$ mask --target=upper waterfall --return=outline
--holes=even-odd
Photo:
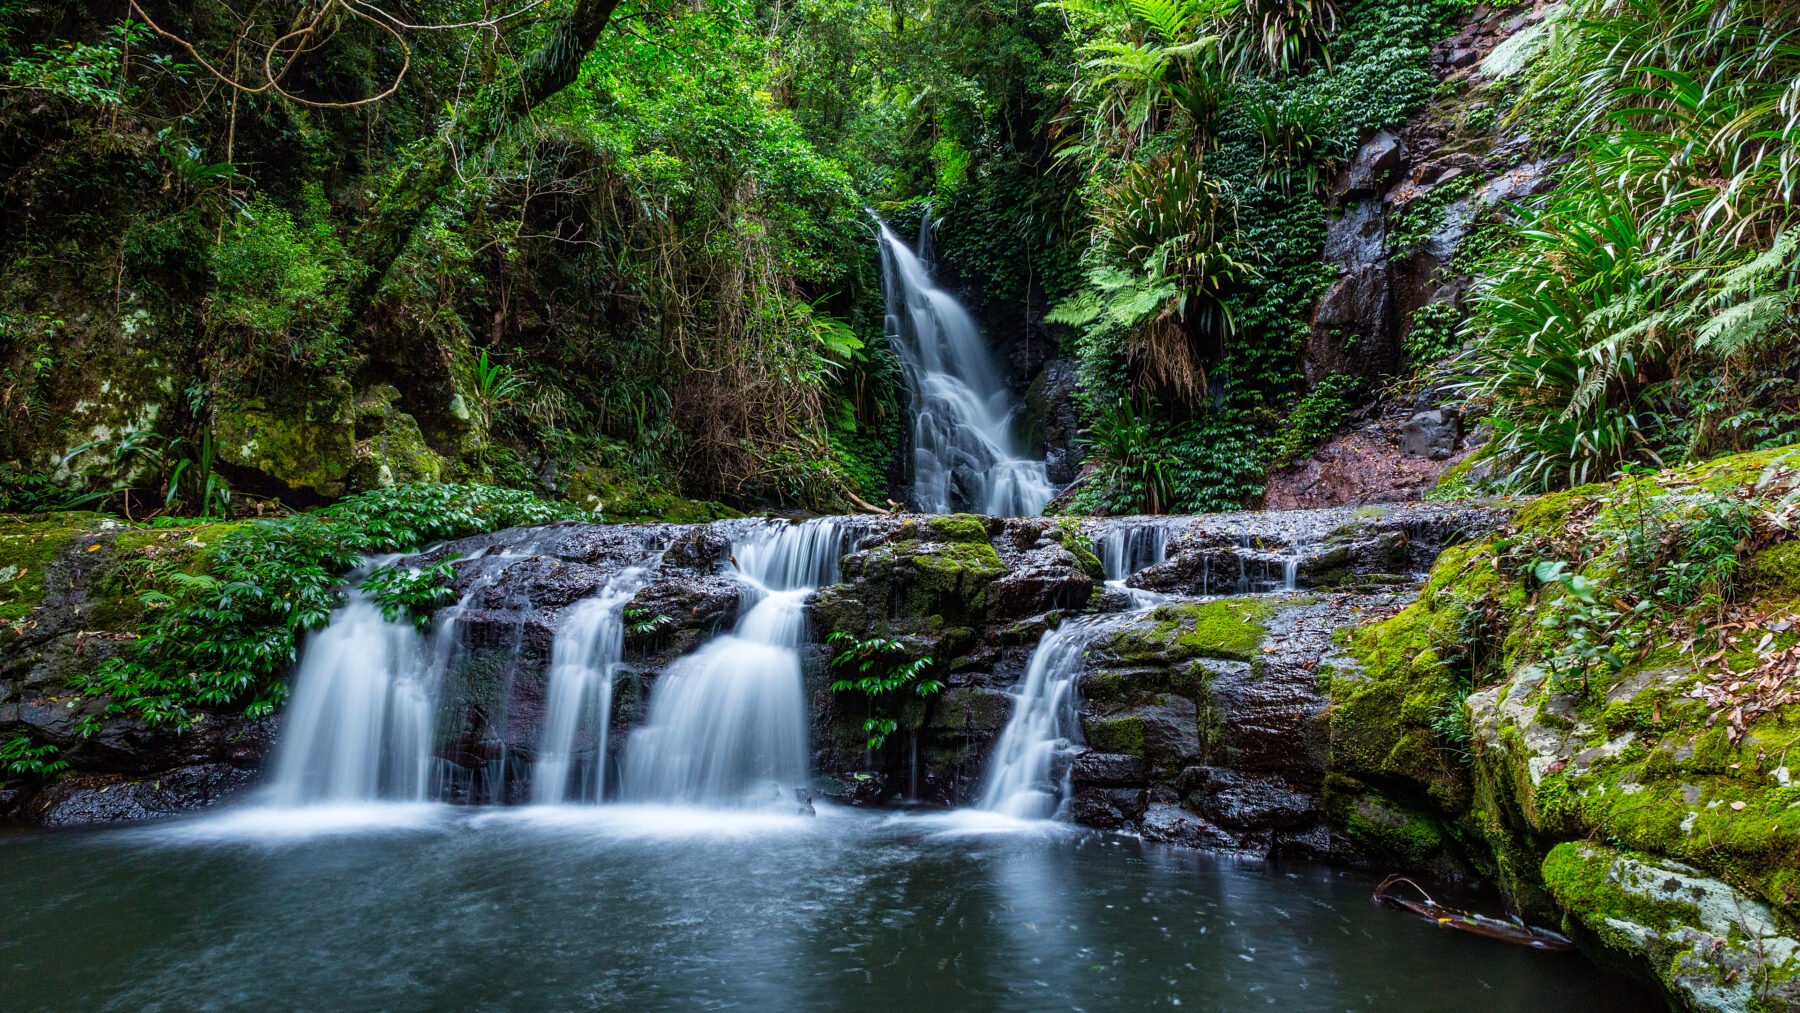
[[[930,512],[974,511],[994,516],[1038,515],[1055,494],[1042,459],[1028,459],[1012,433],[1015,404],[972,318],[950,294],[936,287],[926,264],[882,223],[880,231],[888,335],[902,359],[912,401],[913,480],[912,497],[919,509]],[[928,249],[929,217],[921,228],[921,249]]]

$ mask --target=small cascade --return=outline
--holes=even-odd
[[[1129,596],[1137,607],[1146,608],[1167,601],[1166,596],[1156,592],[1129,586],[1127,582],[1132,575],[1145,568],[1165,562],[1169,533],[1168,524],[1159,522],[1109,523],[1092,539],[1102,564],[1106,587]]]
[[[800,651],[805,639],[805,603],[815,588],[836,581],[848,530],[842,519],[822,518],[795,525],[766,525],[734,540],[731,554],[744,587],[741,617],[731,633],[714,638],[671,666],[654,684],[646,724],[632,733],[624,754],[622,794],[627,801],[732,806],[765,804],[785,798],[788,791],[807,782],[808,736]]]
[[[1071,621],[1045,633],[1032,653],[1010,717],[992,755],[977,803],[980,809],[1020,819],[1048,819],[1056,816],[1068,796],[1068,761],[1081,738],[1075,687],[1082,670],[1084,648],[1097,628],[1093,622]]]
[[[633,566],[612,577],[598,594],[575,604],[564,616],[553,641],[545,726],[532,782],[532,802],[542,805],[555,805],[570,801],[597,803],[604,793],[614,682],[623,657],[626,605],[647,580],[651,569]],[[577,751],[578,736],[584,735],[594,745]]]
[[[425,801],[431,785],[436,660],[449,648],[444,633],[452,624],[446,622],[429,644],[411,623],[387,621],[372,597],[359,589],[361,573],[352,579],[350,599],[333,616],[328,626],[311,638],[293,681],[294,689],[276,759],[269,799],[278,806],[384,801]]]
[[[1237,554],[1239,573],[1234,590],[1238,594],[1252,594],[1293,591],[1297,589],[1297,577],[1300,560],[1297,547],[1286,553],[1278,554],[1262,548],[1248,532],[1239,535],[1239,548]]]
[[[888,334],[902,359],[912,397],[914,461],[913,501],[925,512],[973,511],[994,516],[1038,515],[1054,495],[1044,461],[1028,459],[1012,435],[1014,403],[973,320],[951,295],[935,286],[926,265],[883,224],[880,231]],[[921,229],[921,249],[929,249],[929,215]]]

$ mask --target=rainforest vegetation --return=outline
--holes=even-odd
[[[1255,504],[1269,470],[1305,456],[1362,404],[1428,393],[1492,432],[1477,474],[1496,488],[1540,490],[1607,477],[1623,463],[1673,463],[1789,441],[1799,420],[1793,367],[1800,90],[1794,10],[1771,0],[1577,0],[1506,42],[1479,74],[1444,75],[1432,47],[1487,8],[1459,0],[1075,0],[1062,3],[815,0],[716,3],[380,4],[338,0],[254,5],[0,3],[0,258],[0,497],[9,510],[98,505],[140,516],[300,507],[404,480],[471,480],[529,489],[623,517],[904,500],[906,386],[885,334],[870,213],[911,228],[931,216],[945,272],[1010,361],[1021,392],[1050,359],[1076,364],[1074,454],[1087,464],[1060,510],[1185,512]],[[1373,133],[1437,115],[1469,151],[1502,144],[1547,184],[1487,200],[1479,170],[1388,194],[1382,258],[1405,265],[1456,215],[1469,234],[1427,265],[1427,295],[1393,298],[1380,328],[1327,326],[1319,304],[1339,272],[1325,252],[1359,148]]]

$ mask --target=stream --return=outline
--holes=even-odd
[[[1019,823],[984,814],[822,809],[818,818],[639,806],[486,808],[397,805],[287,810],[242,808],[120,831],[15,832],[0,836],[0,867],[7,868],[12,931],[0,937],[0,1010],[595,1009],[1095,1010],[1137,1008],[1417,1011],[1453,1009],[1587,1013],[1660,1008],[1656,999],[1572,954],[1546,954],[1448,932],[1371,904],[1369,877],[1315,866],[1240,862],[1057,825]]]

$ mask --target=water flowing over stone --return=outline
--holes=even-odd
[[[973,511],[996,516],[1038,515],[1054,495],[1044,461],[1028,459],[1013,435],[1014,403],[974,321],[950,294],[936,287],[925,264],[883,224],[881,244],[888,333],[903,361],[912,398],[913,426],[913,501],[925,512]],[[928,242],[929,220],[922,228],[921,248]]]
[[[533,779],[533,802],[549,806],[569,801],[598,802],[604,793],[609,728],[611,723],[613,687],[623,656],[626,605],[647,580],[648,569],[632,566],[613,577],[599,594],[576,604],[567,611],[553,643],[546,725]],[[584,734],[593,744],[578,750],[577,739]]]
[[[1149,607],[1167,600],[1165,595],[1149,590],[1130,586],[1127,581],[1140,570],[1166,562],[1170,530],[1169,522],[1156,520],[1109,522],[1092,538],[1095,549],[1101,561],[1107,588],[1128,596],[1138,608]]]
[[[818,586],[835,582],[848,528],[842,520],[827,518],[797,524],[764,525],[733,538],[731,555],[743,584],[745,607],[733,632],[713,639],[669,667],[652,690],[648,720],[627,742],[622,795],[628,801],[733,806],[767,804],[787,797],[808,778],[808,727],[800,652],[806,636],[805,601]]]
[[[294,693],[279,748],[270,798],[278,805],[367,802],[379,800],[424,801],[431,786],[435,660],[449,648],[442,631],[428,643],[410,623],[388,621],[371,597],[357,589],[325,628],[312,638],[293,681]]]
[[[978,808],[1021,819],[1047,819],[1056,815],[1068,795],[1068,761],[1081,737],[1076,702],[1076,683],[1082,671],[1082,653],[1094,626],[1077,621],[1046,632],[1032,654],[1010,718],[994,750],[979,797]]]

